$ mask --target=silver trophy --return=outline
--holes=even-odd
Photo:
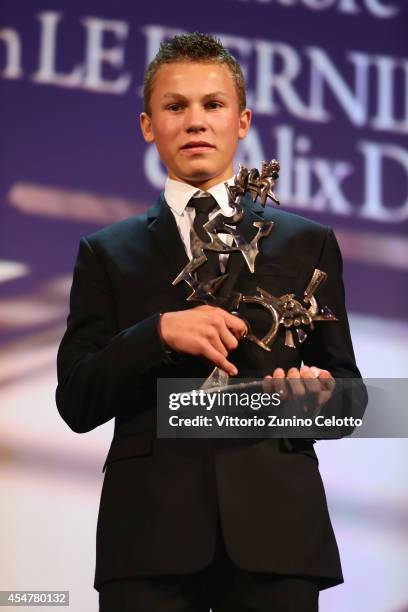
[[[261,239],[270,234],[273,228],[273,221],[254,221],[253,225],[257,230],[256,234],[249,243],[240,232],[239,225],[244,215],[241,201],[246,193],[250,194],[254,203],[259,196],[261,204],[264,208],[269,197],[275,204],[280,204],[273,190],[281,168],[277,160],[273,159],[269,162],[263,161],[260,173],[256,168],[249,170],[240,164],[232,186],[225,183],[229,204],[234,210],[232,217],[224,217],[220,212],[203,226],[209,237],[209,242],[203,242],[192,225],[190,232],[190,239],[192,258],[174,280],[173,286],[183,281],[193,289],[187,300],[200,302],[209,305],[222,307],[239,316],[240,303],[255,303],[266,309],[270,315],[271,325],[265,337],[259,338],[251,332],[250,322],[246,321],[249,330],[245,339],[254,343],[263,350],[269,351],[272,344],[276,341],[280,326],[286,330],[284,343],[287,348],[296,348],[294,332],[299,343],[304,343],[308,334],[306,330],[314,330],[314,322],[338,320],[328,307],[319,308],[314,294],[328,276],[325,272],[315,269],[311,279],[301,298],[297,299],[293,293],[275,297],[259,286],[256,295],[245,295],[232,291],[229,296],[217,297],[217,291],[229,275],[224,274],[205,282],[199,282],[194,272],[208,260],[204,251],[213,251],[220,253],[240,252],[251,274],[255,273],[255,265]],[[201,388],[207,390],[228,385],[229,375],[219,367],[215,367]],[[232,236],[233,245],[228,245],[222,240],[219,234],[228,234]]]

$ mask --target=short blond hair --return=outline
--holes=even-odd
[[[150,102],[154,79],[157,72],[163,64],[175,63],[184,61],[195,62],[225,64],[228,68],[234,81],[238,99],[239,108],[240,112],[246,108],[246,88],[244,76],[240,65],[233,55],[223,46],[220,40],[211,35],[197,32],[187,34],[177,35],[167,42],[162,42],[158,52],[154,58],[149,64],[144,75],[143,93],[144,103],[144,111],[150,115]]]

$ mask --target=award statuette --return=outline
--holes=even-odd
[[[217,291],[229,275],[224,274],[200,283],[194,272],[207,261],[206,250],[229,254],[236,251],[240,252],[251,274],[255,272],[256,258],[259,252],[259,241],[269,235],[273,228],[273,221],[256,221],[252,224],[258,231],[249,243],[239,231],[239,224],[245,214],[240,201],[247,192],[254,203],[259,196],[263,208],[268,197],[275,203],[280,204],[273,190],[279,175],[279,163],[274,159],[269,162],[263,161],[260,172],[255,168],[249,170],[240,164],[232,186],[225,183],[228,195],[228,203],[234,210],[232,217],[225,217],[221,211],[203,225],[210,241],[206,242],[197,235],[193,225],[190,230],[190,241],[192,258],[174,280],[173,286],[183,281],[191,287],[192,293],[188,296],[187,301],[198,301],[208,305],[217,306],[239,315],[240,303],[256,303],[267,310],[271,318],[271,325],[264,338],[259,338],[251,332],[250,322],[246,321],[249,329],[245,339],[255,343],[260,349],[268,351],[277,338],[280,325],[285,329],[285,339],[284,343],[287,348],[295,348],[294,330],[298,342],[303,343],[306,339],[309,331],[314,330],[314,322],[338,320],[328,307],[319,308],[314,294],[326,279],[328,274],[315,268],[311,279],[301,298],[296,299],[294,292],[277,297],[258,286],[256,295],[244,295],[233,290],[226,296],[217,296]],[[228,384],[229,374],[216,366],[203,385],[203,390]],[[232,235],[232,246],[226,244],[219,234]]]

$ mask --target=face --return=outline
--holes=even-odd
[[[225,64],[180,62],[161,65],[154,78],[150,102],[150,116],[142,112],[140,119],[142,132],[146,142],[155,143],[160,157],[166,167],[170,178],[191,184],[204,190],[232,176],[233,172],[233,160],[238,141],[246,136],[250,125],[251,113],[249,109],[239,111],[237,93],[232,75]]]

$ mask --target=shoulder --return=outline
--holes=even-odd
[[[80,240],[96,253],[107,253],[112,255],[120,253],[129,248],[144,249],[149,242],[150,238],[149,226],[152,220],[157,215],[162,203],[161,193],[157,200],[145,211],[141,213],[106,226],[96,231],[86,235]]]
[[[142,213],[133,216],[111,224],[82,237],[79,244],[79,255],[84,254],[93,254],[100,262],[113,261],[124,261],[130,256],[138,258],[150,249],[151,241],[149,226],[160,207],[161,201],[160,196],[152,206]]]
[[[148,223],[147,216],[147,211],[129,218],[113,223],[85,236],[85,238],[89,244],[94,245],[101,244],[99,245],[125,241],[129,239],[134,240],[135,235],[139,235],[146,231]]]
[[[268,206],[259,216],[266,221],[273,221],[273,229],[263,244],[266,253],[281,253],[292,261],[297,261],[301,267],[308,261],[316,266],[325,252],[333,253],[340,260],[341,255],[337,240],[331,227],[294,213],[285,211],[279,208]]]
[[[273,221],[276,226],[276,228],[284,231],[291,235],[300,234],[312,234],[316,236],[320,236],[325,237],[331,228],[328,226],[307,218],[298,214],[286,211],[276,207],[267,206],[264,210],[263,218],[268,221]]]

